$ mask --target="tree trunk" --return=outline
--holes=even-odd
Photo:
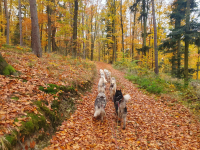
[[[154,0],[152,0],[152,11],[153,19],[154,33],[154,46],[155,60],[155,73],[158,74],[159,73],[158,64],[158,58],[157,43],[157,28],[156,24],[155,11],[154,4]]]
[[[22,23],[21,10],[21,0],[18,0],[19,14],[19,23],[20,37],[20,46],[23,46],[23,41],[22,28]]]
[[[146,56],[146,28],[147,18],[144,14],[143,19],[143,24],[144,22],[143,30],[144,28],[143,32],[144,30],[143,35],[143,55]],[[143,13],[145,14],[146,13],[146,9],[145,0],[143,0]]]
[[[114,13],[112,25],[113,28],[112,33],[113,31],[112,35],[112,39],[114,43],[113,44],[113,51],[112,62],[115,62],[116,60],[116,41],[115,30],[115,26],[116,12],[116,7],[115,0],[114,0],[113,5],[113,15]]]
[[[75,0],[74,3],[75,7],[74,5],[74,17],[73,22],[74,20],[73,27],[73,46],[72,57],[75,58],[76,58],[77,48],[77,27],[78,13],[78,0]]]
[[[134,42],[135,36],[135,31],[136,17],[136,11],[134,11],[134,20],[133,31],[132,35],[133,33],[132,38],[132,62],[134,58],[134,52],[135,46]]]
[[[197,69],[197,81],[198,79],[198,75],[200,62],[199,60],[200,52],[200,46],[198,44],[198,56]],[[199,41],[200,43],[200,40]]]
[[[52,52],[51,51],[51,9],[49,4],[47,7],[48,24],[47,23],[48,29],[48,53]],[[47,0],[49,1],[51,0]]]
[[[42,52],[40,40],[39,26],[38,21],[37,11],[36,0],[29,0],[30,6],[31,19],[32,31],[32,40],[31,38],[32,44],[32,50],[37,57],[42,57]]]
[[[185,51],[184,56],[185,54],[184,59],[184,85],[187,86],[188,86],[188,60],[189,44],[189,37],[188,35],[190,23],[190,0],[187,0],[186,13],[186,26],[185,41]]]
[[[124,42],[123,29],[123,24],[122,20],[123,22],[122,13],[122,0],[121,0],[120,9],[121,23],[122,37],[122,46],[123,58],[124,56]]]
[[[10,30],[9,25],[10,27],[9,19],[9,15],[7,5],[7,0],[4,0],[5,13],[7,21],[6,34],[6,44],[10,45],[9,44],[9,34]]]
[[[86,59],[85,45],[84,39],[85,37],[85,31],[83,27],[82,33],[83,35],[82,39],[83,37],[83,58]],[[84,19],[85,9],[85,5],[82,13],[82,25],[84,26]]]
[[[93,55],[94,45],[94,41],[93,37],[94,39],[93,34],[93,27],[92,23],[93,19],[93,13],[92,15],[93,10],[93,6],[91,6],[91,61],[93,61]]]

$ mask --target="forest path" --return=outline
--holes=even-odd
[[[111,65],[97,61],[97,66],[98,76],[96,77],[91,91],[86,93],[82,98],[81,104],[78,104],[75,113],[71,115],[70,119],[66,120],[59,128],[60,129],[51,140],[51,145],[44,149],[99,149],[131,149],[164,149],[162,150],[171,149],[200,149],[200,123],[196,121],[185,107],[179,104],[173,106],[169,106],[163,103],[159,100],[156,100],[149,96],[145,95],[135,87],[131,82],[124,78],[125,74],[117,70],[113,69]],[[122,94],[130,94],[131,98],[127,104],[128,112],[126,125],[126,129],[124,131],[121,126],[117,127],[117,126],[113,103],[109,97],[109,83],[107,83],[106,93],[107,99],[106,112],[106,116],[102,122],[93,118],[94,112],[94,102],[98,93],[98,91],[99,69],[106,69],[111,71],[111,75],[115,77],[117,82],[117,89],[122,89]]]

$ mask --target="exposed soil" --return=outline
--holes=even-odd
[[[95,78],[91,92],[87,92],[81,99],[74,114],[71,115],[70,119],[63,122],[59,129],[59,130],[51,140],[51,145],[43,150],[56,149],[127,149],[164,149],[162,150],[171,149],[200,149],[200,124],[185,107],[178,103],[172,106],[165,103],[161,100],[156,100],[151,96],[145,95],[134,86],[131,82],[124,78],[124,73],[117,70],[113,69],[111,65],[103,63],[97,63],[97,70],[102,69],[107,69],[111,71],[111,75],[115,77],[117,82],[117,89],[122,89],[122,94],[130,94],[131,98],[127,104],[128,111],[126,127],[125,131],[116,121],[116,117],[113,103],[109,97],[109,82],[107,85],[106,93],[108,101],[106,107],[106,116],[103,122],[97,119],[93,118],[94,112],[94,102],[98,93],[97,89],[98,85],[99,75]]]

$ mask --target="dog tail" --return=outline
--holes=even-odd
[[[108,83],[107,82],[105,78],[104,76],[104,83]]]
[[[124,100],[127,101],[132,97],[128,94],[127,93],[124,97]]]

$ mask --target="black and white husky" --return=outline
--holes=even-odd
[[[105,116],[105,109],[107,101],[106,100],[106,95],[104,93],[100,93],[96,96],[98,97],[96,98],[94,106],[95,106],[95,110],[94,117],[99,117],[100,116],[101,117],[101,121],[103,121],[103,117]]]
[[[98,88],[98,93],[105,93],[106,85],[107,82],[104,77],[102,77],[99,79]]]
[[[126,125],[126,121],[127,111],[126,102],[131,98],[129,94],[125,94],[127,95],[123,96],[121,90],[116,90],[116,92],[114,98],[114,104],[116,112],[118,119],[119,121],[119,119],[123,121],[123,129],[125,129]]]
[[[110,88],[109,86],[110,96],[113,101],[114,101],[114,96],[116,92],[117,84],[116,86],[116,81],[114,77],[111,78]]]

